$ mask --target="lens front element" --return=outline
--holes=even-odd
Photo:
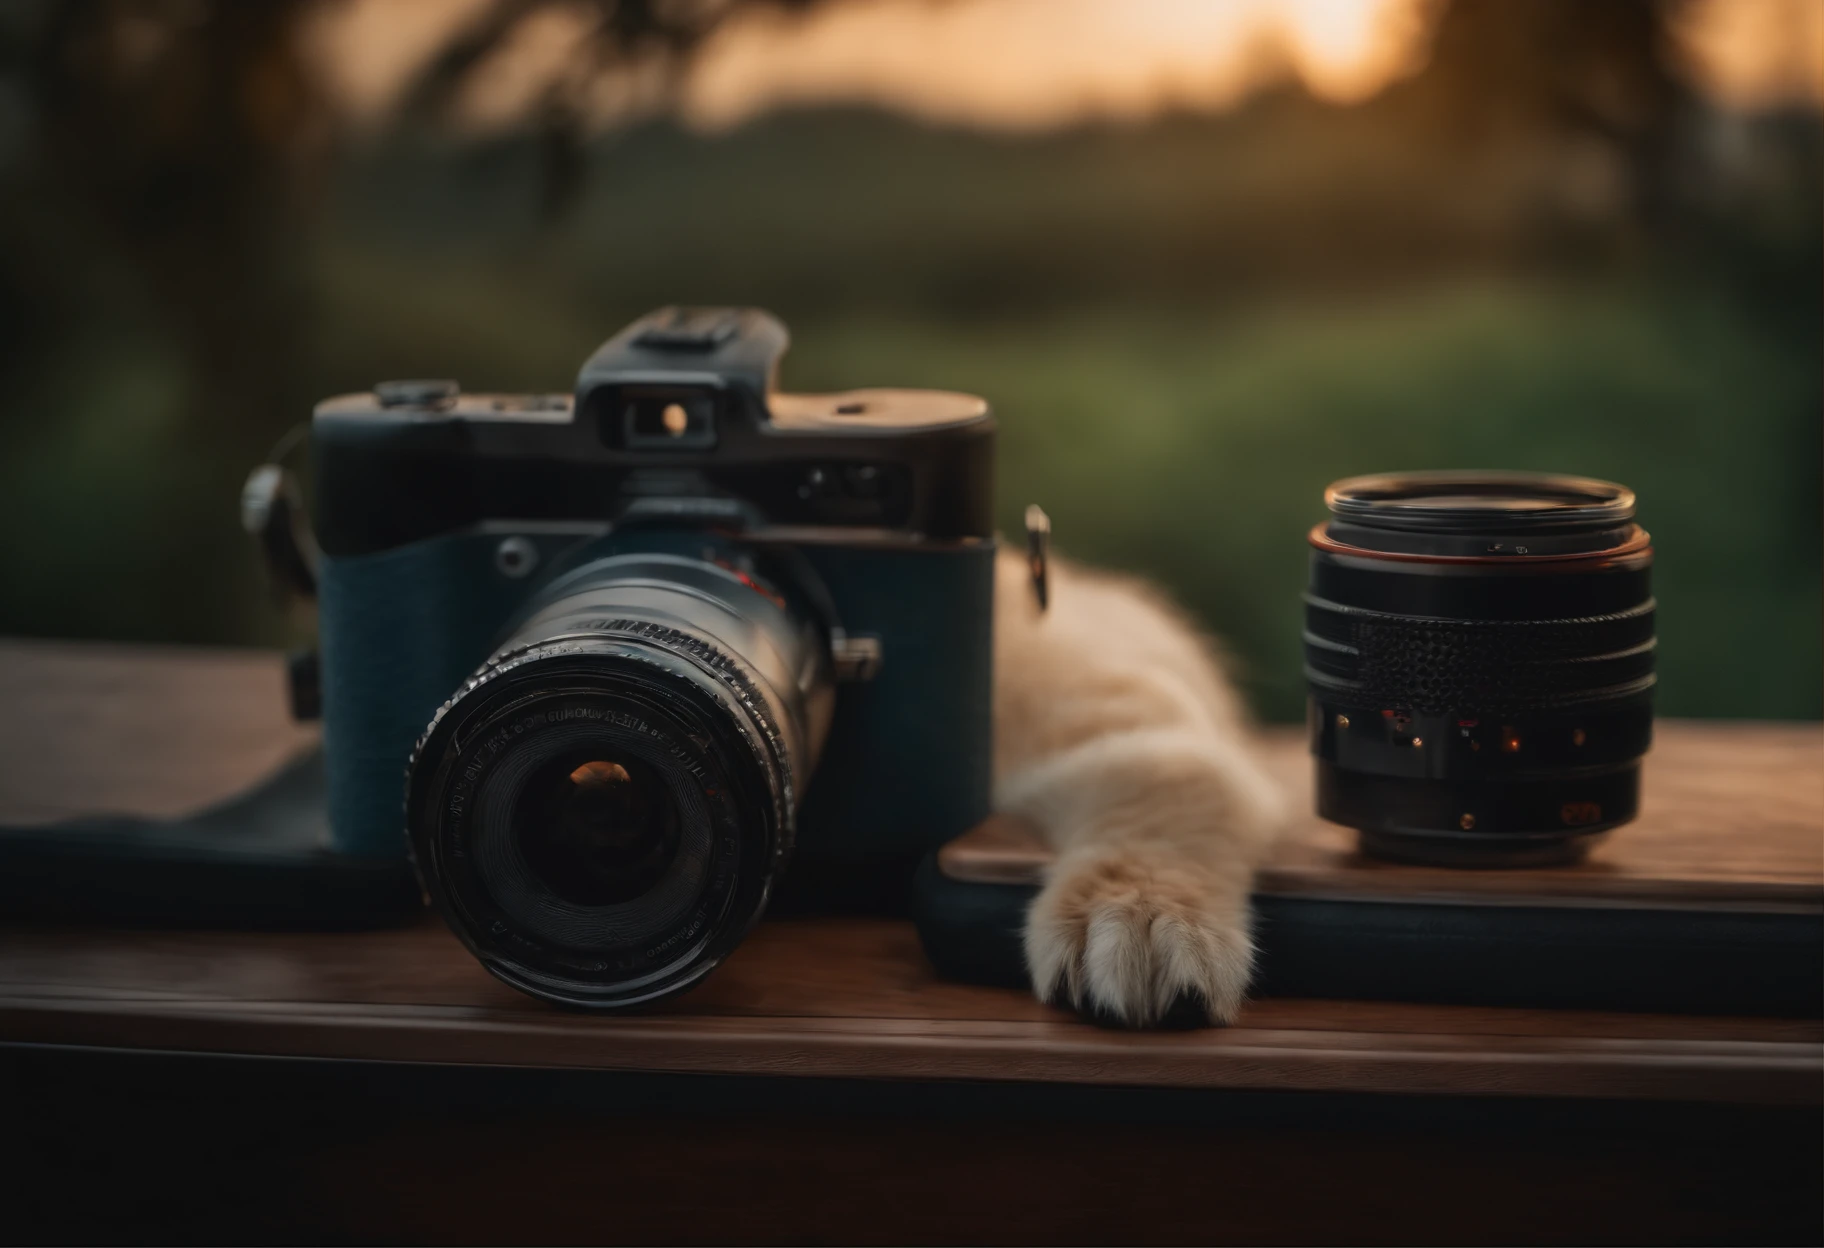
[[[650,891],[677,856],[679,837],[678,803],[650,767],[630,755],[618,761],[586,756],[600,752],[585,746],[559,755],[540,767],[521,793],[513,818],[514,833],[533,873],[551,892],[580,907],[631,902]]]

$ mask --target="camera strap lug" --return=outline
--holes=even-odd
[[[293,596],[308,600],[316,597],[318,549],[304,512],[300,490],[293,474],[273,461],[257,466],[248,476],[241,493],[241,518],[244,529],[258,541],[276,592],[282,597]]]
[[[1028,561],[1033,591],[1041,613],[1049,608],[1049,552],[1051,523],[1046,512],[1035,503],[1026,508],[1024,517],[1027,539]]]
[[[881,639],[873,634],[849,634],[839,629],[833,629],[830,638],[830,649],[836,680],[847,683],[859,683],[871,681],[879,671],[883,658]]]
[[[301,491],[295,475],[283,465],[287,455],[301,443],[309,427],[299,424],[282,437],[266,461],[252,470],[241,491],[240,510],[243,529],[258,542],[276,599],[283,602],[314,602],[317,595],[319,550],[306,515]],[[301,723],[321,718],[321,680],[319,655],[311,648],[287,655],[286,685],[292,717]]]

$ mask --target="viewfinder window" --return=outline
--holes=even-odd
[[[619,406],[621,443],[626,449],[657,451],[711,449],[717,442],[717,396],[712,392],[679,388],[628,388],[621,390]]]

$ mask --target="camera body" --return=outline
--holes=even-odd
[[[614,336],[582,365],[573,395],[463,395],[449,382],[399,382],[320,403],[311,428],[329,817],[337,850],[355,855],[404,855],[407,763],[435,715],[483,676],[507,637],[584,568],[693,566],[790,609],[831,678],[799,673],[805,735],[816,778],[801,775],[777,857],[862,881],[905,878],[920,857],[987,814],[991,779],[992,523],[993,419],[982,399],[943,391],[868,390],[829,395],[779,394],[773,382],[788,334],[776,318],[754,309],[662,309]]]

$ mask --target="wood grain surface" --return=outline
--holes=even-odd
[[[0,928],[0,1041],[200,1052],[651,1071],[897,1079],[1000,1080],[1166,1086],[1818,1104],[1824,1067],[1824,1025],[1812,1022],[1270,1000],[1250,1003],[1236,1027],[1133,1034],[1100,1028],[1010,991],[937,981],[902,921],[816,917],[765,923],[701,989],[657,1012],[605,1019],[551,1009],[493,981],[435,921],[369,934]],[[0,648],[0,820],[42,819],[100,809],[176,813],[227,795],[312,739],[283,718],[276,657],[10,642]],[[1740,875],[1802,898],[1817,883],[1803,860],[1772,854],[1744,860]],[[1795,759],[1815,729],[1739,729],[1744,767],[1755,767],[1755,742],[1785,743]],[[1790,781],[1790,765],[1768,770],[1769,783]],[[1792,798],[1795,824],[1816,809]]]
[[[30,825],[85,815],[120,814],[171,817],[187,814],[246,788],[317,740],[316,728],[295,723],[287,711],[284,660],[272,652],[0,638],[0,825]]]
[[[1817,1104],[1824,1065],[1824,1026],[1814,1022],[1675,1017],[1276,1000],[1250,1003],[1238,1025],[1226,1029],[1133,1033],[1100,1028],[1014,992],[937,981],[921,956],[909,924],[889,920],[830,918],[765,923],[701,989],[654,1012],[632,1017],[593,1017],[550,1008],[495,982],[434,922],[382,933],[225,933],[0,928],[0,1040],[314,1057],[678,1072],[906,1079],[982,1079],[1165,1086],[1658,1099],[1771,1104]]]
[[[1311,814],[1311,763],[1298,730],[1274,729],[1263,734],[1263,757],[1288,794],[1295,816],[1259,877],[1258,890],[1274,894],[1344,898],[1397,897],[1532,905],[1619,904],[1824,909],[1824,725],[1810,723],[1660,722],[1645,768],[1641,817],[1613,832],[1578,866],[1473,872],[1375,861],[1356,852],[1354,833]],[[997,817],[945,849],[939,861],[953,878],[998,883],[1036,884],[1051,857],[1035,833],[1015,820]]]

